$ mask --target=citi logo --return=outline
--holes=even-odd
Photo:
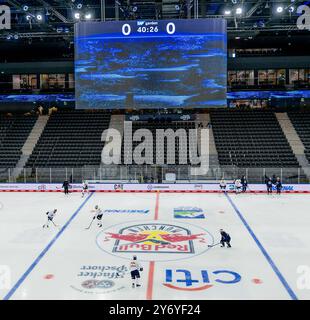
[[[193,277],[191,271],[184,269],[178,269],[174,270],[170,269],[167,269],[165,275],[165,283],[162,285],[171,289],[185,291],[199,291],[208,289],[218,284],[224,285],[228,285],[235,284],[241,281],[241,276],[236,272],[229,270],[224,270],[224,269],[212,271],[205,270],[201,270],[199,274],[196,271],[196,277]]]

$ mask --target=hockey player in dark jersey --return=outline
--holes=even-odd
[[[265,179],[267,188],[267,194],[272,194],[272,184],[273,186],[272,182],[272,179],[269,177],[270,178],[266,177]]]
[[[220,229],[221,239],[220,244],[221,242],[221,247],[225,247],[225,243],[226,243],[228,248],[232,247],[231,246],[230,243],[231,239],[230,235],[222,229]]]
[[[282,183],[279,177],[278,177],[276,181],[276,186],[277,194],[279,194],[280,196],[282,188]]]
[[[69,193],[69,182],[70,181],[66,180],[63,182],[63,186],[62,186],[64,189],[64,194],[68,195]]]
[[[241,178],[242,190],[243,193],[246,192],[248,184],[248,182],[246,176],[244,176]]]

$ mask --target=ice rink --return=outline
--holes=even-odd
[[[0,299],[9,299],[187,299],[310,299],[310,291],[304,284],[305,268],[310,266],[310,196],[306,194],[284,194],[280,196],[260,194],[245,194],[173,193],[93,193],[82,198],[80,193],[73,193],[67,196],[61,193],[12,193],[0,193]],[[137,255],[143,267],[140,288],[132,288],[128,266],[133,255]],[[99,228],[95,221],[87,231],[93,215],[91,211],[97,203],[104,210],[103,227]],[[232,236],[232,248],[221,248],[218,244],[220,227]],[[46,211],[58,208],[58,213],[54,220],[58,227],[51,225],[49,229],[43,229],[42,225],[46,222]]]

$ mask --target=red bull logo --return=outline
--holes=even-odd
[[[103,249],[109,247],[112,254],[120,255],[122,254],[131,257],[133,253],[146,255],[147,259],[141,256],[141,260],[167,260],[167,253],[176,257],[179,256],[182,260],[186,255],[190,257],[208,249],[208,245],[213,244],[213,238],[210,233],[196,226],[189,227],[178,224],[179,225],[157,222],[143,223],[126,226],[119,229],[115,232],[114,230],[108,230],[101,232],[97,238],[97,244]],[[166,258],[160,258],[157,256],[165,254]]]

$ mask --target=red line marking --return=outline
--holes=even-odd
[[[158,220],[159,210],[159,197],[160,193],[158,191],[156,194],[156,202],[155,211],[155,215],[154,220]]]
[[[147,292],[146,300],[152,300],[153,294],[153,290],[154,274],[155,262],[153,261],[151,261],[149,267],[148,281]]]
[[[186,291],[198,291],[205,290],[209,288],[213,287],[213,285],[205,285],[201,287],[195,288],[183,288],[177,287],[171,284],[164,284],[166,283],[162,284],[167,287],[175,290]]]
[[[153,294],[154,273],[155,267],[155,262],[153,261],[151,261],[149,265],[148,284],[147,289],[147,293],[146,300],[152,300]],[[158,191],[156,194],[156,198],[155,213],[154,220],[158,220],[159,212],[159,197],[160,193]]]

